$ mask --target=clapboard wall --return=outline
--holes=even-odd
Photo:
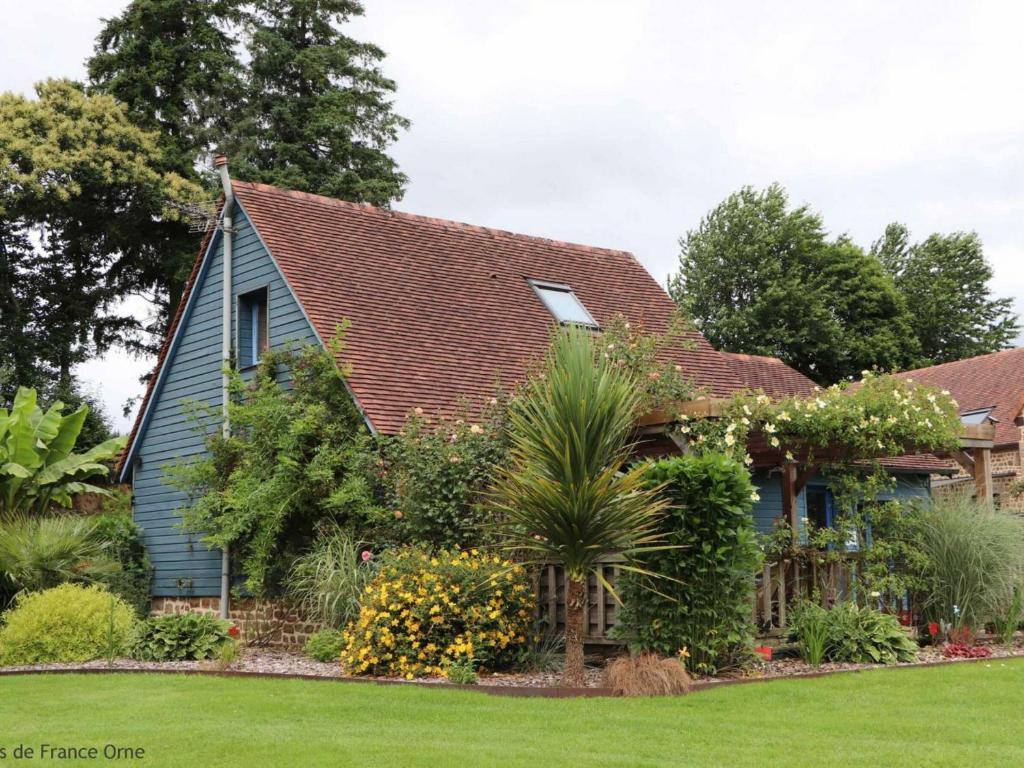
[[[152,593],[158,597],[219,595],[220,585],[220,552],[210,550],[197,535],[182,532],[180,510],[189,502],[185,495],[168,484],[165,469],[174,462],[187,461],[203,454],[205,434],[220,427],[217,419],[221,402],[221,321],[223,266],[223,237],[219,232],[212,240],[150,402],[137,438],[138,448],[132,467],[135,520],[142,528],[155,571]],[[317,338],[281,273],[242,210],[236,210],[232,286],[234,296],[232,339],[236,339],[237,295],[264,287],[268,288],[269,341],[272,348],[292,343],[317,343]],[[198,423],[187,414],[189,402],[207,407],[213,416]]]

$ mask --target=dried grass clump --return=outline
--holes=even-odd
[[[630,696],[651,696],[674,695],[685,693],[690,689],[692,681],[680,660],[673,658],[665,658],[649,652],[635,656],[623,656],[613,659],[606,667],[604,675],[605,686],[611,688],[617,695]]]

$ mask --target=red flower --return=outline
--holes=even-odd
[[[229,637],[237,637],[239,634],[239,630],[237,626],[232,625],[228,630]]]
[[[930,622],[928,625],[928,631],[929,635],[933,637],[937,637],[940,632],[940,628],[938,622]]]

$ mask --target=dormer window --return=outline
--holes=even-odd
[[[269,326],[267,288],[261,288],[238,296],[238,364],[241,369],[257,365],[269,345],[268,330]]]
[[[563,325],[578,325],[598,330],[599,326],[568,285],[530,280],[530,283],[540,299],[559,323]]]

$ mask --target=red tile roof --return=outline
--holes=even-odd
[[[1016,348],[949,363],[903,372],[898,376],[949,390],[958,403],[961,413],[994,406],[992,416],[999,421],[995,426],[994,446],[1017,445],[1021,439],[1021,429],[1014,423],[1024,407],[1024,348]]]
[[[760,389],[767,393],[782,397],[811,395],[815,388],[815,383],[809,378],[787,365],[777,358],[766,356],[723,352],[722,354],[728,361],[737,377],[747,386],[752,389]]]
[[[323,339],[332,336],[339,320],[350,320],[344,357],[353,367],[348,383],[374,428],[384,433],[398,432],[411,408],[450,413],[462,397],[481,402],[495,394],[497,382],[509,384],[522,379],[527,364],[545,351],[553,318],[528,283],[530,279],[568,284],[600,325],[619,313],[653,331],[666,329],[675,308],[672,300],[630,253],[549,240],[388,210],[257,184],[235,182],[236,195]],[[690,332],[693,348],[672,355],[702,388],[719,397],[744,388],[726,357],[714,350],[698,332]]]

